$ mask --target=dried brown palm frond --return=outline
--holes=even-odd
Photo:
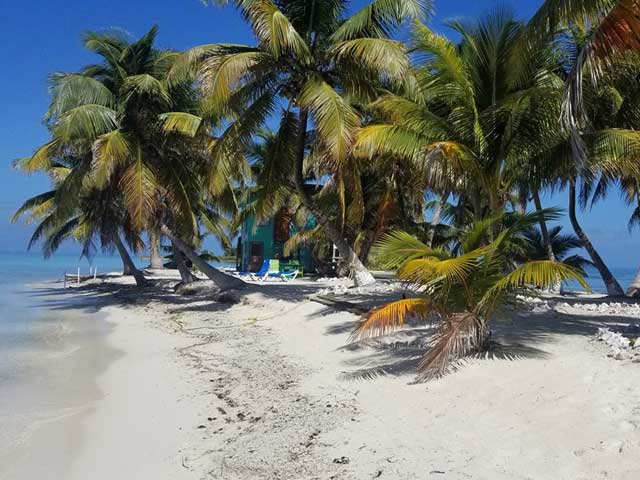
[[[432,344],[418,366],[418,381],[425,381],[440,377],[446,374],[455,363],[472,352],[477,348],[477,339],[484,329],[483,322],[474,312],[462,312],[447,317],[443,322],[440,330],[432,339]]]

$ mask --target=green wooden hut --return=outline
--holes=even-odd
[[[251,215],[241,224],[241,233],[238,240],[236,268],[241,271],[258,271],[266,259],[279,261],[272,264],[279,263],[279,270],[284,271],[296,269],[306,273],[314,272],[316,267],[312,253],[311,248],[307,246],[302,246],[286,258],[283,252],[285,242],[293,235],[299,231],[296,226],[288,209],[283,208],[272,218],[265,221],[259,222]],[[303,231],[316,227],[316,218],[310,217]]]

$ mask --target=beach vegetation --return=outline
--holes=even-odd
[[[363,319],[351,337],[356,340],[388,334],[410,325],[423,324],[431,325],[434,330],[418,368],[418,381],[425,381],[444,375],[470,354],[488,350],[491,345],[490,325],[501,307],[516,300],[516,295],[536,294],[536,290],[552,287],[558,281],[576,281],[586,290],[590,290],[578,268],[565,263],[543,259],[514,264],[513,255],[526,242],[530,230],[538,221],[538,213],[516,214],[475,222],[460,238],[460,245],[452,251],[430,247],[406,232],[398,231],[387,234],[377,245],[380,257],[386,261],[385,267],[396,270],[398,278],[420,294],[389,303],[371,310]],[[492,240],[487,242],[494,225],[511,224]],[[552,211],[542,213],[548,220],[557,214]]]

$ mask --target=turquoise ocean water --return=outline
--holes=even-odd
[[[47,260],[36,254],[0,254],[0,478],[64,478],[64,472],[77,445],[78,432],[71,431],[65,422],[69,417],[86,413],[91,403],[99,398],[100,394],[94,380],[117,352],[109,351],[104,340],[110,329],[109,325],[101,320],[101,316],[72,309],[56,293],[51,284],[32,286],[34,282],[61,280],[65,272],[76,272],[79,265],[83,274],[89,274],[89,265],[86,259],[81,261],[75,256],[57,256]],[[99,272],[121,270],[121,261],[115,257],[99,257],[93,260]],[[46,457],[56,461],[42,462],[43,452],[47,452]]]

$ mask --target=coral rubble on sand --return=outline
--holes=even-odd
[[[640,353],[640,341],[638,337],[631,339],[619,332],[614,332],[607,328],[599,328],[596,335],[596,339],[603,342],[610,347],[611,353],[608,355],[618,360],[624,360],[630,358],[632,354],[632,350],[635,350],[636,355]],[[640,325],[632,324],[626,328],[625,333],[635,333],[637,335],[640,330]]]

